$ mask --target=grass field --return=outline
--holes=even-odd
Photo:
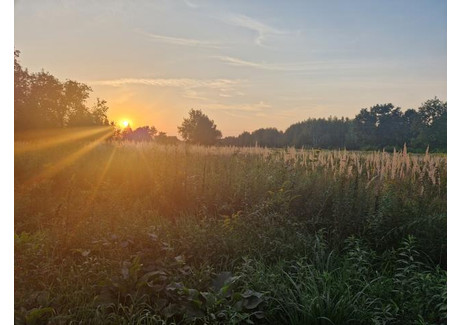
[[[447,306],[446,270],[447,172],[446,156],[436,155],[414,155],[403,152],[363,152],[186,146],[164,146],[153,143],[121,143],[106,141],[111,133],[104,128],[59,135],[51,134],[38,140],[26,135],[15,139],[15,318],[17,324],[365,324],[438,324],[446,322]]]

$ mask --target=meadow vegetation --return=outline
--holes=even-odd
[[[153,142],[110,141],[110,127],[86,129],[60,136],[16,137],[15,149],[15,323],[20,324],[394,324],[440,324],[446,322],[447,306],[446,271],[447,169],[446,156],[437,154],[408,154],[404,149],[397,152],[369,152],[220,147],[205,147],[186,144],[164,145]]]

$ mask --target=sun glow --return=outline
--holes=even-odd
[[[126,128],[130,126],[130,121],[128,120],[122,120],[120,123],[121,128]]]

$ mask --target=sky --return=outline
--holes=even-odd
[[[275,127],[283,131],[291,124],[310,118],[335,116],[352,118],[363,108],[390,102],[404,109],[418,108],[423,102],[436,96],[445,101],[447,97],[447,2],[439,0],[376,1],[372,0],[328,1],[210,1],[190,0],[126,1],[16,0],[14,9],[15,49],[21,50],[20,63],[31,71],[48,71],[62,80],[70,79],[88,84],[93,90],[91,101],[98,97],[107,100],[109,107],[109,119],[117,122],[126,119],[131,121],[133,127],[152,125],[170,135],[177,135],[177,127],[191,108],[200,109],[212,119],[226,137],[265,127]]]

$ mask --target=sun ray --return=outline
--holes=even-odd
[[[95,185],[91,195],[88,201],[88,206],[93,202],[104,179],[111,165],[113,159],[118,148],[117,146],[114,146],[110,155],[106,163],[102,172]]]
[[[105,132],[102,136],[96,139],[82,148],[55,163],[54,165],[47,168],[37,175],[38,176],[33,177],[24,183],[23,185],[28,186],[32,184],[40,182],[55,175],[65,168],[69,166],[76,161],[88,153],[92,150],[98,145],[112,135],[112,130],[110,129]]]
[[[147,158],[143,150],[139,149],[138,152],[139,153],[141,157],[143,162],[144,162],[146,169],[147,167],[147,172],[148,172],[150,177],[153,178],[153,171],[151,167],[148,162]]]
[[[91,206],[94,201],[96,197],[100,187],[111,165],[113,159],[118,149],[118,146],[114,146],[106,163],[103,170],[98,179],[88,199],[86,204],[82,210],[79,214],[79,218],[75,222],[69,232],[68,236],[74,236],[78,231],[84,225],[86,221],[89,216],[88,212],[90,211]]]
[[[65,131],[70,134],[63,134],[60,129],[58,134],[55,130],[49,130],[40,132],[33,135],[25,135],[24,138],[25,143],[15,144],[14,154],[20,154],[32,151],[37,151],[50,148],[70,142],[105,133],[109,130],[108,127],[97,127],[89,129],[85,128],[81,129],[70,129]]]

